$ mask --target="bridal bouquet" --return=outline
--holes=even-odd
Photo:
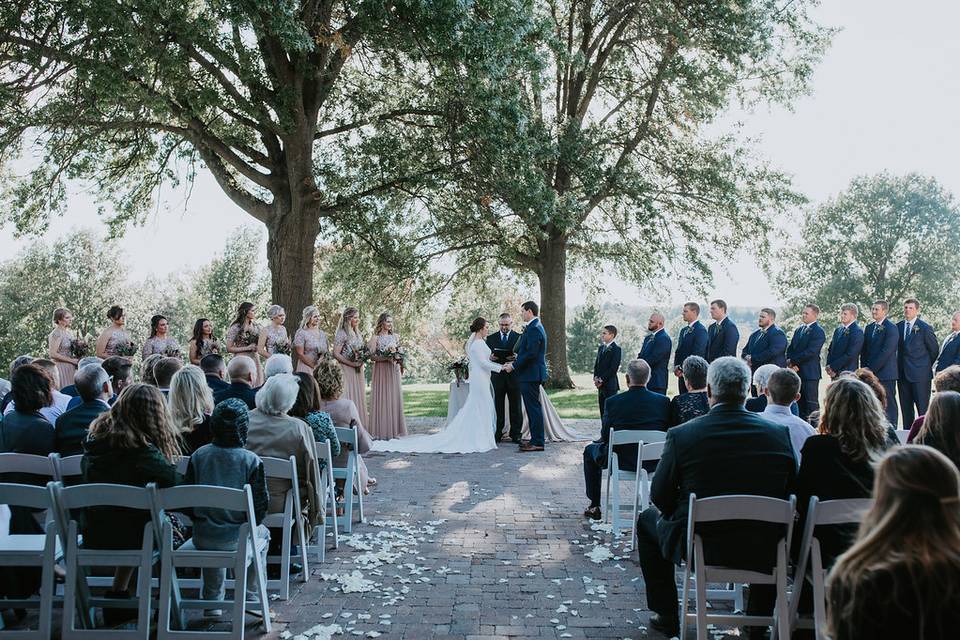
[[[78,338],[70,341],[70,352],[72,357],[79,359],[88,355],[90,351],[88,339]]]
[[[116,348],[118,355],[125,357],[131,357],[136,355],[138,349],[136,344],[128,340],[126,340],[119,343]]]
[[[281,340],[274,343],[273,348],[273,354],[279,354],[292,355],[292,346],[289,340]]]
[[[453,372],[456,378],[457,385],[459,386],[463,380],[469,379],[469,362],[468,358],[464,357],[448,364],[447,363],[446,370]]]

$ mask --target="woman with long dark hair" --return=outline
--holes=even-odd
[[[227,351],[231,354],[249,356],[256,363],[256,373],[254,387],[262,384],[263,380],[262,363],[257,351],[257,347],[261,328],[255,320],[255,309],[253,304],[249,302],[244,302],[239,305],[235,319],[228,328],[225,339]]]
[[[96,342],[95,355],[103,359],[118,355],[128,357],[133,356],[132,339],[129,333],[125,329],[125,313],[123,307],[114,304],[107,312],[107,316],[111,324],[101,332]]]
[[[169,322],[167,318],[159,313],[151,317],[151,328],[150,337],[144,342],[141,355],[144,360],[151,355],[158,354],[165,357],[179,357],[180,353],[180,347],[177,341],[169,335]]]
[[[190,363],[199,366],[200,362],[205,355],[216,354],[220,354],[220,345],[214,335],[212,322],[206,318],[200,318],[195,322],[192,334],[192,338],[188,344]]]

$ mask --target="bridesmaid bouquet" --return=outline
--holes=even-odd
[[[292,355],[292,346],[289,340],[282,340],[274,343],[273,348],[273,354],[279,354]]]
[[[77,338],[70,341],[70,352],[72,357],[79,359],[88,355],[90,351],[89,342],[85,339]]]
[[[459,386],[463,380],[469,379],[469,362],[468,358],[464,357],[450,363],[446,366],[446,370],[453,372],[456,378],[457,385]]]
[[[168,345],[163,349],[162,354],[165,357],[181,358],[181,353],[179,347],[174,345]]]
[[[406,361],[406,353],[398,344],[385,349],[377,349],[376,353],[376,357],[385,360],[392,360],[403,367]]]
[[[363,345],[358,348],[351,347],[348,343],[347,347],[348,349],[347,357],[357,363],[366,363],[370,361],[371,355],[369,348],[365,345]]]
[[[132,357],[137,354],[138,349],[136,344],[131,341],[124,341],[119,343],[116,348],[118,355],[126,357]]]
[[[246,347],[258,344],[259,336],[258,332],[254,331],[248,329],[239,334],[236,340],[237,346]]]

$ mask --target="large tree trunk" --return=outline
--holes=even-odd
[[[292,338],[300,323],[302,310],[313,303],[313,275],[316,240],[320,230],[319,220],[315,207],[303,202],[297,202],[282,215],[277,215],[268,227],[267,255],[271,278],[272,302],[285,308],[287,316],[286,325]]]
[[[573,389],[574,385],[570,376],[567,354],[566,313],[566,290],[565,286],[567,249],[565,238],[552,238],[541,245],[539,278],[542,322],[547,334],[548,341],[547,356],[550,376],[547,384],[548,388]]]

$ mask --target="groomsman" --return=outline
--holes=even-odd
[[[878,300],[873,302],[871,312],[874,322],[865,327],[863,349],[861,353],[861,367],[869,368],[878,378],[886,391],[886,404],[885,411],[889,422],[895,429],[898,423],[898,417],[896,397],[896,386],[898,375],[898,348],[899,342],[897,328],[887,317],[889,308],[888,301]]]
[[[762,308],[758,317],[758,329],[750,335],[746,344],[741,352],[741,356],[753,372],[765,364],[774,364],[779,367],[786,367],[786,354],[787,341],[784,331],[775,325],[776,313],[772,308]],[[757,396],[757,390],[752,386],[753,395]]]
[[[831,378],[835,378],[841,373],[848,371],[854,371],[858,368],[859,358],[864,339],[862,330],[856,322],[859,314],[858,305],[851,303],[846,303],[841,306],[840,319],[840,325],[835,329],[828,348],[826,372]]]
[[[897,323],[899,338],[899,349],[898,353],[899,371],[898,387],[901,413],[904,426],[908,428],[913,423],[916,413],[924,415],[929,404],[934,363],[939,357],[939,344],[933,329],[919,317],[920,302],[912,297],[904,302],[904,320]]]
[[[619,387],[618,373],[621,362],[622,354],[621,347],[614,342],[618,332],[615,326],[608,325],[603,328],[601,335],[601,344],[598,350],[593,371],[594,384],[598,390],[600,416],[603,420],[606,399],[618,393]]]
[[[638,358],[643,360],[650,366],[651,374],[647,387],[650,391],[666,395],[668,378],[668,371],[670,356],[672,349],[672,341],[664,329],[665,320],[663,315],[658,312],[653,312],[648,321],[648,334],[645,338]]]
[[[674,358],[674,372],[678,382],[678,390],[680,394],[686,393],[687,389],[682,373],[682,364],[687,357],[694,355],[706,358],[708,337],[706,329],[699,320],[700,306],[694,302],[688,302],[683,305],[682,318],[688,324],[680,330],[677,343],[677,347]]]
[[[721,299],[711,301],[709,311],[714,322],[708,329],[707,361],[712,362],[720,357],[729,356],[735,357],[740,336],[737,327],[727,316],[727,304]]]
[[[811,413],[819,410],[819,384],[822,377],[821,364],[821,354],[825,339],[825,332],[817,321],[821,309],[815,304],[806,304],[801,314],[802,324],[795,329],[790,344],[787,349],[787,366],[795,370],[801,379],[799,406],[799,416],[806,421]]]
[[[960,365],[960,310],[953,315],[952,319],[951,332],[944,341],[937,360],[936,369],[937,373],[953,365]]]
[[[499,443],[502,439],[505,423],[505,405],[509,404],[510,429],[509,433],[512,441],[519,444],[521,440],[523,419],[521,394],[518,376],[515,372],[496,372],[491,374],[496,414],[496,424],[495,441]],[[492,359],[496,362],[506,365],[510,357],[498,357],[498,349],[502,355],[506,351],[514,352],[521,335],[512,329],[513,321],[511,315],[507,313],[502,313],[499,318],[499,331],[488,335],[486,339],[487,346],[493,351]]]

